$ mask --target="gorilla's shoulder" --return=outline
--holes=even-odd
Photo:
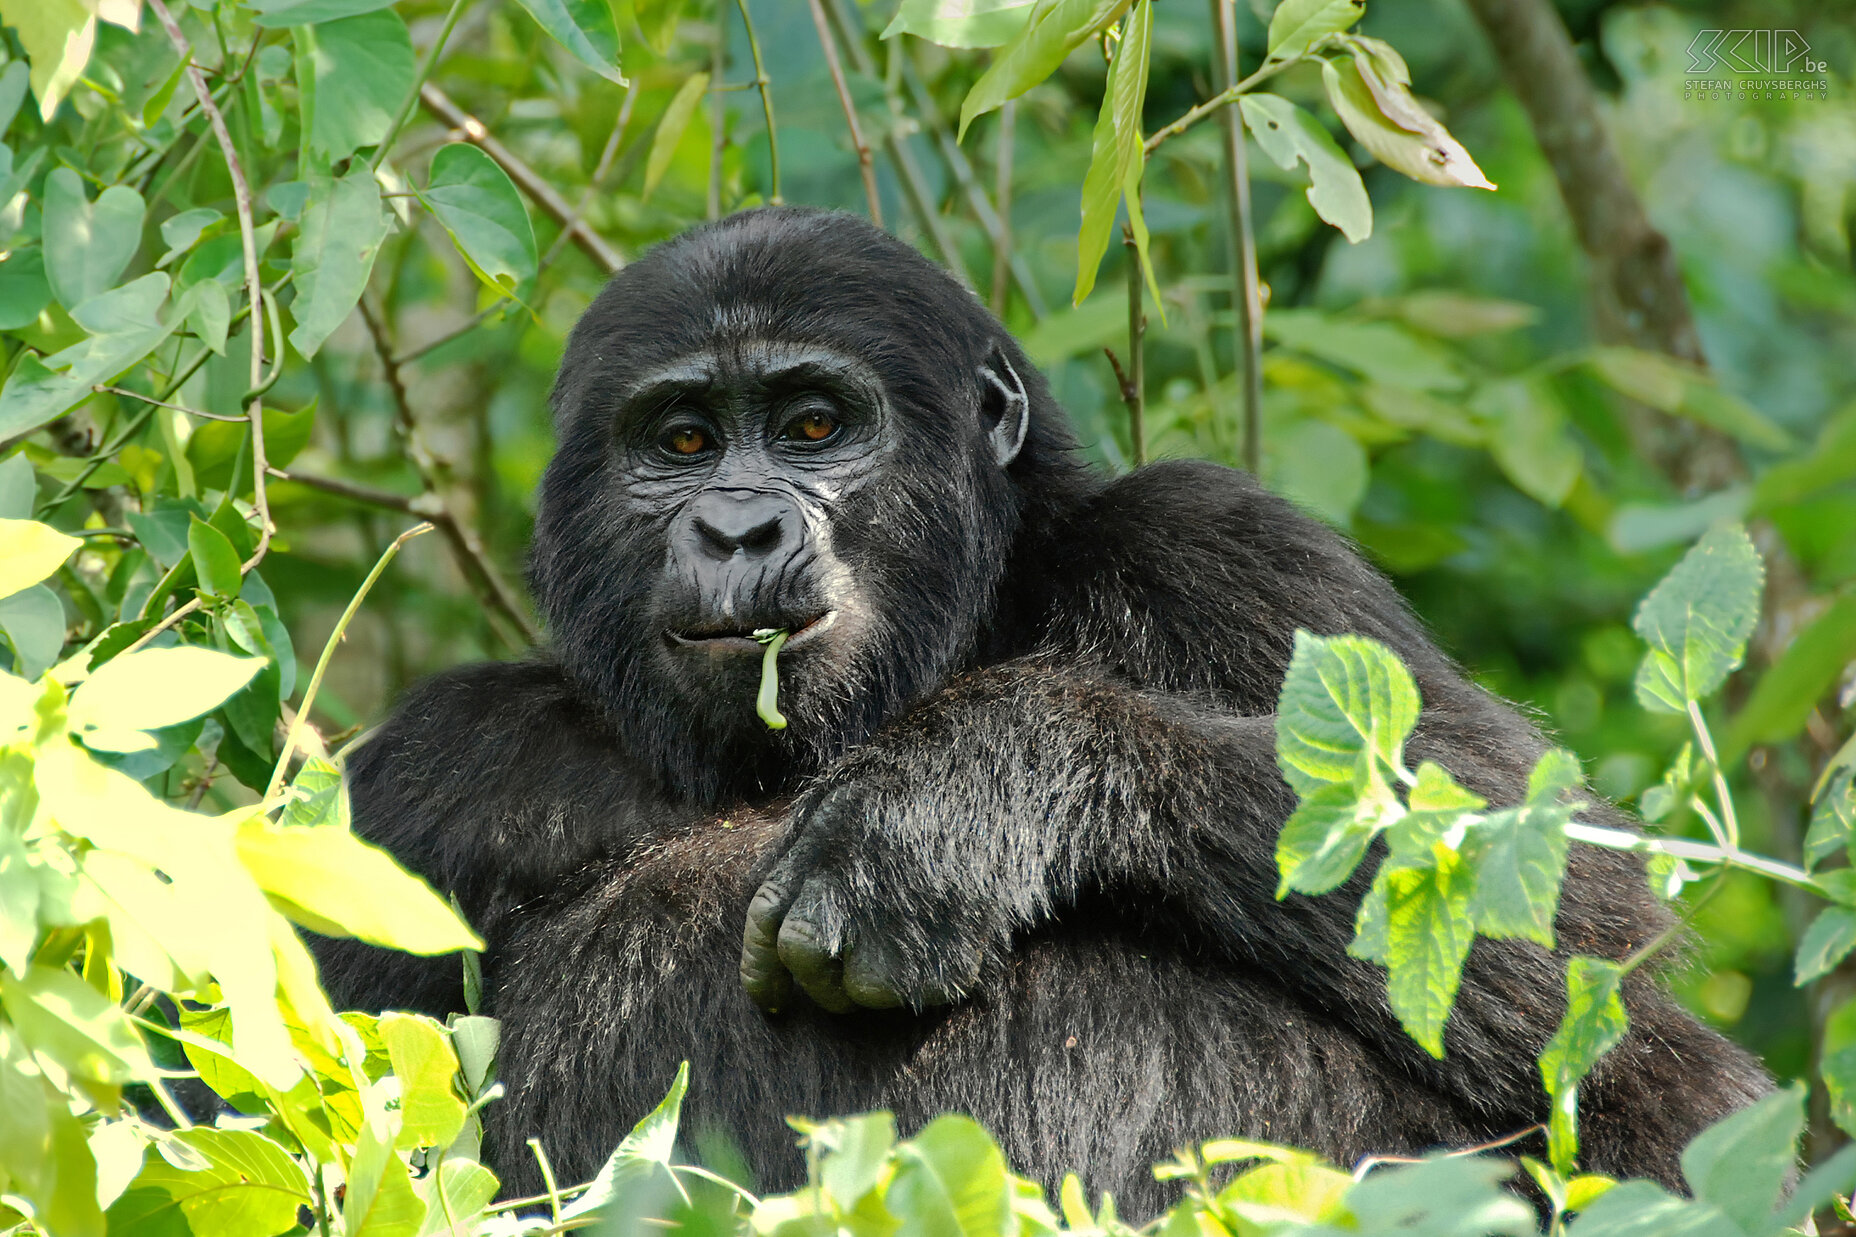
[[[475,664],[447,671],[421,682],[404,694],[391,717],[348,756],[345,767],[358,831],[398,849],[432,834],[480,833],[548,810],[566,787],[619,794],[637,785],[638,773],[623,756],[602,716],[555,663],[539,658],[516,662]]]

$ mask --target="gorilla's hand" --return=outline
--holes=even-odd
[[[1001,955],[1009,939],[1009,917],[996,883],[977,879],[971,854],[962,855],[943,806],[887,777],[841,771],[819,792],[804,798],[795,810],[793,842],[749,903],[741,962],[741,978],[750,997],[770,1012],[789,1006],[795,984],[825,1010],[916,1008],[952,1003],[973,989],[986,962]],[[978,821],[962,821],[969,836]]]

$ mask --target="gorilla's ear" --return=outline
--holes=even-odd
[[[995,346],[979,371],[981,383],[981,412],[997,464],[1002,468],[1008,466],[1020,452],[1027,434],[1029,419],[1029,399],[1022,382],[1001,348]]]

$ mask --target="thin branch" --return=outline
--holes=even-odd
[[[1144,422],[1144,340],[1146,321],[1143,303],[1143,272],[1136,243],[1131,232],[1124,228],[1123,237],[1127,269],[1127,291],[1129,350],[1130,357],[1128,371],[1124,377],[1117,365],[1117,375],[1122,381],[1122,395],[1128,409],[1133,463],[1136,468],[1145,464],[1147,458]]]
[[[250,318],[251,341],[246,413],[251,429],[253,480],[253,503],[258,519],[258,542],[250,558],[241,566],[241,574],[252,570],[267,554],[273,530],[266,492],[266,460],[262,411],[263,399],[264,296],[257,255],[252,192],[223,115],[192,58],[191,46],[163,0],[149,0],[149,5],[187,66],[186,72],[200,104],[207,115],[230,175],[239,227]]]
[[[164,400],[151,397],[142,393],[108,384],[93,384],[92,389],[93,393],[105,393],[132,398],[144,403],[177,411],[196,417],[223,422],[245,423],[246,417],[206,412]]]
[[[406,542],[432,530],[434,526],[429,522],[419,524],[401,534],[387,547],[348,604],[325,643],[298,709],[287,730],[284,743],[263,798],[268,801],[278,793],[333,655],[367,595]]]
[[[377,145],[370,163],[371,168],[378,169],[385,160],[399,132],[422,96],[421,91],[462,14],[467,0],[453,0],[439,33],[419,65],[412,88],[407,91],[391,120],[386,134]]]
[[[427,81],[420,86],[419,97],[426,109],[457,133],[461,139],[479,147],[508,174],[513,183],[558,225],[570,234],[575,244],[607,274],[613,274],[625,266],[625,259],[618,249],[589,227],[557,190],[491,134],[482,122],[462,109],[442,89]]]
[[[879,227],[883,226],[882,213],[871,148],[863,134],[834,39],[831,34],[821,0],[809,0],[809,5],[825,60],[845,115],[854,150],[857,156],[872,223]]]
[[[538,264],[538,272],[551,266],[561,251],[572,239],[573,231],[585,214],[597,193],[601,191],[618,155],[640,92],[635,86],[627,89],[614,124],[586,187],[573,208],[569,221],[561,226],[559,232]]]
[[[521,640],[531,646],[539,642],[539,633],[523,610],[514,593],[492,562],[475,530],[456,517],[440,488],[438,462],[427,450],[414,415],[401,368],[395,361],[385,327],[364,296],[358,306],[384,371],[408,455],[421,479],[427,502],[409,510],[431,520],[447,538],[467,582],[480,597],[515,630]]]
[[[720,219],[723,164],[727,144],[726,123],[726,101],[721,89],[715,88],[709,93],[711,138],[710,161],[706,198],[706,219],[713,220]],[[726,24],[718,1],[711,33],[711,83],[718,87],[722,81],[726,66]]]
[[[1242,376],[1243,458],[1247,471],[1260,476],[1262,384],[1261,365],[1263,307],[1246,162],[1247,154],[1239,113],[1228,106],[1220,112],[1227,180],[1233,305],[1238,328],[1236,353]],[[1238,62],[1235,24],[1232,0],[1211,0],[1216,46],[1214,53],[1220,90],[1229,90],[1235,80]]]
[[[766,125],[770,164],[770,203],[782,204],[779,151],[773,104],[770,93],[770,80],[764,70],[761,53],[747,0],[736,0],[747,35]]]
[[[1011,260],[1014,252],[1010,213],[1011,207],[1017,100],[1009,99],[1000,107],[999,128],[995,160],[994,197],[1001,226],[994,236],[991,307],[995,316],[1003,317],[1006,311],[1011,277]]]
[[[1144,151],[1149,157],[1165,142],[1194,126],[1218,110],[1229,105],[1261,83],[1291,67],[1302,63],[1309,57],[1297,56],[1286,60],[1265,65],[1256,72],[1222,91],[1210,99],[1192,108],[1175,121],[1152,134],[1145,142]]]

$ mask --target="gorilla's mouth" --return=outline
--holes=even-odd
[[[729,620],[697,624],[679,629],[668,629],[665,634],[668,643],[674,647],[721,651],[762,653],[764,646],[753,634],[773,628],[782,628],[792,632],[783,648],[790,650],[800,646],[829,628],[837,616],[836,610],[825,610],[783,620],[756,622]]]

